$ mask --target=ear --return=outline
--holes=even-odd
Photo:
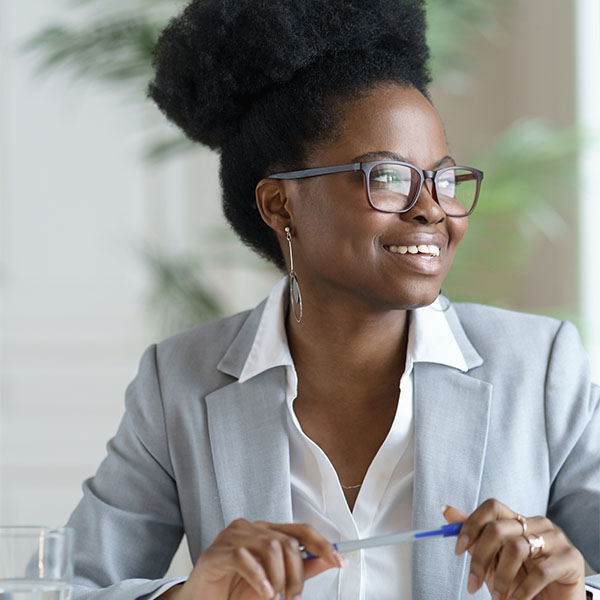
[[[296,182],[292,181],[263,178],[257,185],[255,191],[257,207],[264,222],[280,236],[282,235],[285,227],[290,225],[293,218],[293,203],[288,194]]]

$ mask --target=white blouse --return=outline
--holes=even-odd
[[[285,276],[270,293],[251,349],[238,381],[243,382],[273,367],[284,365],[287,370],[287,399],[293,522],[309,523],[332,542],[382,535],[410,529],[411,520],[414,465],[413,454],[413,363],[421,361],[439,363],[466,371],[466,363],[447,321],[438,298],[432,305],[410,311],[408,344],[405,369],[400,381],[399,401],[391,428],[368,469],[352,512],[347,503],[337,473],[326,454],[303,431],[294,411],[293,404],[297,394],[297,377],[285,333],[288,281]],[[302,597],[311,600],[394,600],[411,597],[411,550],[410,543],[352,552],[345,555],[346,568],[328,570],[305,582]]]

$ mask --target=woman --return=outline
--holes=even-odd
[[[196,328],[148,349],[128,393],[125,417],[96,476],[84,485],[84,498],[69,522],[78,530],[76,594],[120,598],[226,599],[293,598],[438,598],[459,597],[576,600],[585,598],[583,555],[599,569],[600,456],[600,392],[590,381],[586,359],[574,328],[566,323],[474,305],[451,305],[438,294],[476,203],[483,174],[472,167],[457,167],[447,148],[442,122],[428,99],[423,7],[418,2],[335,0],[195,0],[165,31],[157,46],[151,98],[191,138],[220,151],[225,215],[247,245],[289,273],[256,310]],[[465,521],[455,547],[446,539],[338,555],[330,542],[440,525],[440,508],[447,522]],[[160,580],[185,531],[195,567],[187,580]],[[319,557],[302,560],[300,545]],[[564,528],[572,543],[552,523]]]

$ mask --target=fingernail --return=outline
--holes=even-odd
[[[265,596],[269,598],[273,598],[275,594],[274,590],[271,585],[269,581],[265,579],[261,581],[261,587],[263,591]]]
[[[337,551],[333,551],[333,555],[336,562],[340,568],[344,568],[346,567],[346,563],[343,557]]]
[[[470,539],[467,534],[462,534],[464,535],[459,536],[455,549],[455,554],[459,555],[463,553],[469,545],[470,541]]]
[[[470,594],[474,594],[477,590],[479,587],[479,578],[473,573],[469,574],[467,589]]]
[[[443,516],[448,509],[449,507],[448,505],[443,505],[441,508],[441,512]]]

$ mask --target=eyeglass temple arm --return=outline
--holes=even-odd
[[[330,167],[323,167],[306,169],[268,175],[268,178],[281,179],[290,179],[310,177],[333,173],[361,170],[361,163],[354,163],[354,164]]]

